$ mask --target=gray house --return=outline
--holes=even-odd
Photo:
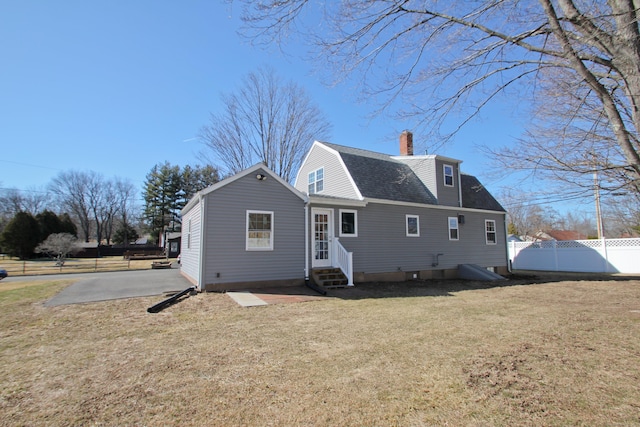
[[[182,273],[203,290],[226,290],[269,285],[296,285],[312,278],[319,285],[347,285],[367,281],[401,281],[413,279],[457,278],[460,265],[474,265],[503,274],[507,273],[506,212],[476,178],[462,173],[459,160],[435,155],[413,156],[412,134],[404,131],[400,137],[400,156],[395,156],[316,141],[305,158],[292,187],[263,165],[257,165],[200,192],[183,210]]]
[[[285,285],[295,285],[304,283],[305,247],[305,211],[308,198],[262,164],[258,164],[231,177],[221,181],[199,192],[182,210],[182,234],[181,273],[202,291],[220,291],[274,284]]]

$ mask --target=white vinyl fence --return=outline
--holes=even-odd
[[[630,238],[628,239],[612,239],[560,241],[520,242],[508,242],[508,249],[512,270],[533,270],[579,272],[628,273],[640,273],[640,238]]]

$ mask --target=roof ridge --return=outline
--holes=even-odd
[[[351,147],[333,143],[327,142],[317,141],[341,153],[356,155],[384,160],[393,161],[391,162],[402,163],[397,160],[393,158],[393,155],[383,153],[365,149],[355,147]]]

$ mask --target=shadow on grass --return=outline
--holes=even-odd
[[[287,296],[294,297],[298,300],[306,296],[310,300],[333,298],[352,300],[376,298],[398,298],[432,296],[452,296],[456,293],[463,291],[559,282],[574,281],[619,281],[640,280],[640,275],[628,275],[593,273],[550,272],[526,271],[517,271],[503,280],[493,281],[480,281],[457,279],[423,280],[417,280],[402,282],[375,282],[359,283],[352,287],[328,289],[326,297],[321,295],[313,289],[305,286],[252,289],[246,290],[259,295],[280,295],[285,302]]]

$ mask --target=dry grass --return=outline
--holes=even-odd
[[[0,425],[59,425],[364,426],[625,425],[640,425],[640,280],[568,281],[524,285],[523,280],[504,287],[485,288],[451,282],[360,286],[350,298],[248,308],[239,307],[225,294],[203,294],[187,299],[155,315],[144,311],[159,299],[146,298],[47,308],[41,304],[66,283],[36,283],[21,289],[0,290]]]

